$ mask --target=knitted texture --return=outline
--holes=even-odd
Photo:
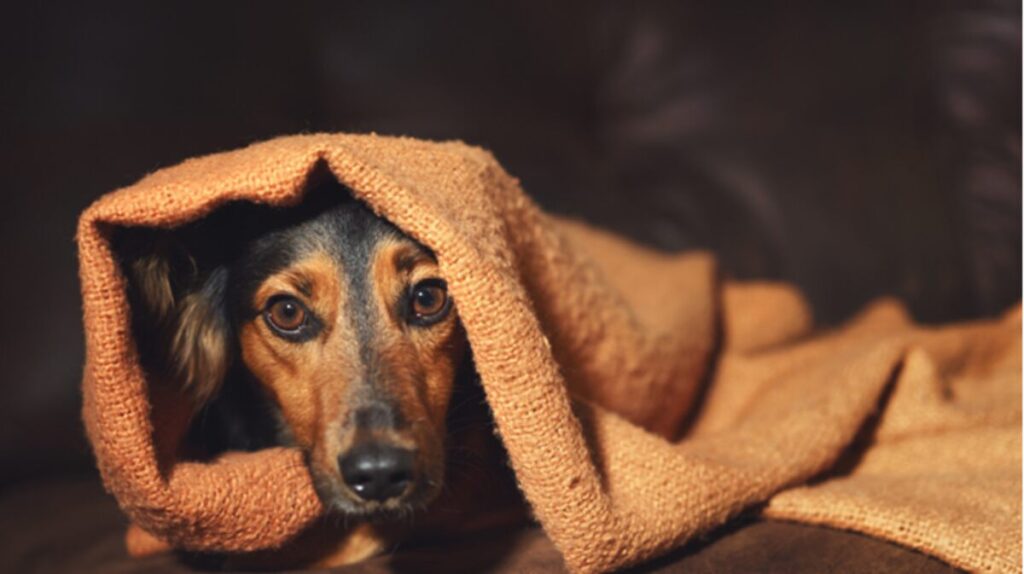
[[[457,142],[437,143],[369,135],[310,135],[286,137],[168,167],[98,200],[81,216],[78,238],[87,350],[84,381],[84,420],[104,482],[139,529],[128,538],[134,552],[152,551],[161,539],[182,548],[239,552],[279,546],[322,512],[300,453],[283,447],[249,454],[230,453],[209,464],[175,459],[187,408],[175,387],[145,379],[133,340],[126,291],[109,241],[117,226],[177,227],[234,200],[285,206],[300,201],[308,175],[323,167],[376,211],[435,252],[469,339],[486,396],[521,489],[541,524],[574,572],[606,571],[656,557],[759,503],[766,515],[857,530],[918,549],[966,569],[1008,572],[1020,570],[1020,309],[995,320],[942,328],[920,328],[892,301],[878,302],[841,329],[811,337],[811,318],[799,294],[784,284],[718,284],[711,256],[699,253],[666,256],[540,211],[487,152]]]

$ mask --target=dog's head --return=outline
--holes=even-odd
[[[304,450],[319,494],[327,507],[350,515],[376,517],[424,506],[439,493],[445,469],[445,420],[456,377],[467,351],[465,337],[433,254],[353,199],[251,236],[228,260],[205,271],[192,271],[193,281],[177,281],[165,255],[140,257],[131,267],[140,300],[162,319],[153,323],[167,330],[165,364],[201,403],[217,395],[227,373],[240,370],[256,383],[276,407],[282,442],[293,444]]]

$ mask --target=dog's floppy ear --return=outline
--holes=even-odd
[[[146,253],[133,259],[130,264],[134,303],[143,307],[137,311],[145,315],[145,323],[150,327],[158,327],[166,324],[172,317],[178,295],[176,287],[182,283],[190,281],[196,272],[194,261],[186,255],[180,245],[165,237],[141,239],[141,236],[131,236],[128,241],[145,242]],[[185,273],[189,277],[181,277]]]
[[[135,249],[145,252],[133,258],[129,265],[132,290],[132,302],[135,309],[135,334],[140,350],[151,365],[191,392],[198,408],[206,403],[220,387],[231,363],[230,326],[226,312],[225,294],[228,272],[225,267],[216,267],[211,271],[202,272],[180,242],[169,236],[150,237],[130,236]]]
[[[176,307],[175,327],[171,347],[170,362],[180,383],[192,392],[199,406],[204,404],[215,395],[222,384],[231,363],[230,324],[227,317],[225,296],[228,274],[227,268],[218,267],[209,274],[198,289],[185,295]]]

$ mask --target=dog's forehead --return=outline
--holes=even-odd
[[[353,200],[342,203],[293,224],[270,231],[252,242],[237,266],[238,278],[243,285],[243,291],[251,292],[268,278],[303,260],[319,255],[326,255],[336,263],[339,271],[350,278],[366,275],[377,247],[385,242],[400,242],[425,253],[429,252],[384,219],[379,217],[361,203]]]

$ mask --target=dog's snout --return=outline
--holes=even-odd
[[[362,430],[395,429],[401,424],[399,413],[392,407],[386,404],[380,403],[373,403],[356,409],[354,415],[356,428]]]
[[[339,458],[339,467],[344,481],[355,494],[364,500],[382,502],[402,496],[410,487],[414,478],[414,459],[412,451],[389,445],[374,442],[359,445]]]

